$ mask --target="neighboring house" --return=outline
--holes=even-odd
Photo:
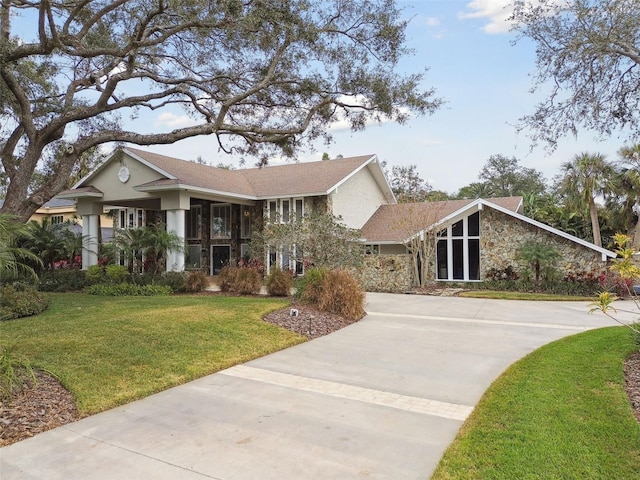
[[[58,198],[53,198],[42,206],[30,217],[29,221],[35,221],[39,223],[46,221],[52,224],[59,224],[67,222],[75,233],[80,233],[82,226],[81,218],[78,217],[76,209],[76,202],[70,199]],[[102,241],[110,241],[113,235],[113,222],[111,218],[108,214],[108,210],[104,210],[100,218],[100,223],[102,230]],[[4,201],[0,199],[0,208]]]
[[[97,216],[105,209],[117,209],[115,228],[133,228],[160,220],[188,244],[187,253],[169,252],[167,271],[200,268],[214,275],[226,264],[247,256],[252,232],[262,228],[264,221],[299,221],[307,212],[322,211],[341,217],[346,226],[361,230],[367,250],[366,268],[361,271],[361,278],[367,289],[397,291],[409,288],[417,282],[414,265],[418,258],[410,253],[411,239],[434,240],[434,247],[428,270],[433,279],[445,281],[479,281],[492,269],[500,270],[516,263],[516,250],[525,240],[533,238],[553,243],[562,251],[561,272],[601,272],[607,259],[614,257],[614,253],[530,219],[522,214],[522,199],[518,197],[409,204],[397,204],[376,156],[370,155],[334,160],[235,170],[222,169],[126,147],[117,151],[73,188],[60,194],[57,198],[74,199],[83,222],[83,235],[88,241],[83,257],[83,269],[98,262],[95,252]],[[289,259],[283,252],[270,252],[267,263],[303,273],[303,267]]]

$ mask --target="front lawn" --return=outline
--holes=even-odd
[[[461,429],[456,440],[445,453],[432,479],[436,480],[487,479],[503,480],[550,479],[625,479],[640,478],[640,426],[634,417],[624,388],[623,361],[635,348],[628,329],[620,326],[581,333],[544,346],[510,367],[489,389]]]
[[[461,297],[474,298],[494,299],[515,300],[548,301],[594,301],[598,296],[585,296],[567,295],[543,293],[493,290],[464,290],[457,295]]]
[[[288,302],[282,299],[209,296],[107,297],[79,294],[52,294],[49,309],[39,315],[0,323],[0,342],[18,342],[18,351],[29,358],[34,366],[54,373],[74,395],[81,416],[93,414],[254,358],[303,342],[305,338],[262,321],[263,314],[286,306]]]

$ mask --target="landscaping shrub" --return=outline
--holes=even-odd
[[[237,270],[234,282],[231,287],[233,291],[242,294],[250,294],[259,293],[262,283],[261,275],[257,270],[249,268],[241,268]]]
[[[289,296],[291,289],[293,286],[293,279],[290,271],[284,271],[278,268],[273,268],[267,278],[266,285],[268,293],[273,296]]]
[[[223,267],[220,272],[218,276],[217,282],[219,287],[222,292],[229,292],[234,284],[236,280],[237,273],[239,269],[234,267]]]
[[[207,276],[203,271],[199,270],[194,270],[189,272],[184,282],[184,286],[183,287],[186,292],[195,293],[203,291],[208,285],[208,280]]]
[[[127,267],[121,265],[112,264],[104,266],[104,273],[107,283],[114,284],[126,283],[126,281],[129,277],[129,273]]]
[[[44,294],[36,290],[33,286],[19,283],[0,286],[0,321],[35,315],[45,310],[48,305],[48,300]]]
[[[364,303],[365,293],[351,274],[344,270],[327,270],[323,268],[314,268],[307,271],[302,279],[298,282],[296,296],[303,302],[314,306],[320,310],[336,314],[352,320],[361,318],[364,314]]]
[[[154,277],[154,281],[153,284],[157,285],[161,285],[170,287],[172,292],[180,292],[185,291],[185,282],[187,278],[187,273],[183,272],[166,272],[158,276]]]
[[[171,287],[164,285],[142,285],[126,283],[122,283],[120,284],[98,284],[87,287],[84,291],[85,293],[93,295],[110,296],[149,296],[168,295],[172,293]]]
[[[10,401],[13,395],[21,390],[26,384],[37,381],[35,375],[27,359],[16,353],[16,343],[11,344],[0,344],[0,400],[6,402]]]
[[[354,320],[361,319],[364,315],[364,305],[365,293],[351,274],[347,270],[329,270],[324,277],[321,284],[321,291],[317,305],[319,309],[325,311],[339,315],[347,319]]]
[[[86,271],[75,269],[56,269],[52,270],[44,270],[39,276],[38,288],[42,291],[47,292],[76,292],[81,290],[92,283],[96,283],[93,279],[88,277]]]
[[[105,267],[101,265],[91,265],[86,269],[85,274],[87,281],[91,284],[101,283],[105,278]]]
[[[311,268],[306,271],[304,277],[299,278],[297,285],[296,297],[302,301],[310,304],[317,305],[319,301],[322,291],[322,283],[328,271],[326,268]]]

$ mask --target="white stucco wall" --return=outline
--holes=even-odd
[[[331,202],[334,216],[342,216],[346,226],[353,228],[360,229],[373,214],[377,210],[380,205],[387,203],[383,193],[380,189],[373,176],[366,167],[358,172],[343,184],[336,191],[331,194]]]

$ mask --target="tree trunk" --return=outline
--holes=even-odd
[[[589,210],[593,236],[593,242],[597,247],[602,247],[602,243],[598,216],[597,207],[593,198],[594,197],[589,197]]]
[[[636,252],[640,252],[640,213],[639,211],[637,223],[636,222],[632,238],[632,247]]]

